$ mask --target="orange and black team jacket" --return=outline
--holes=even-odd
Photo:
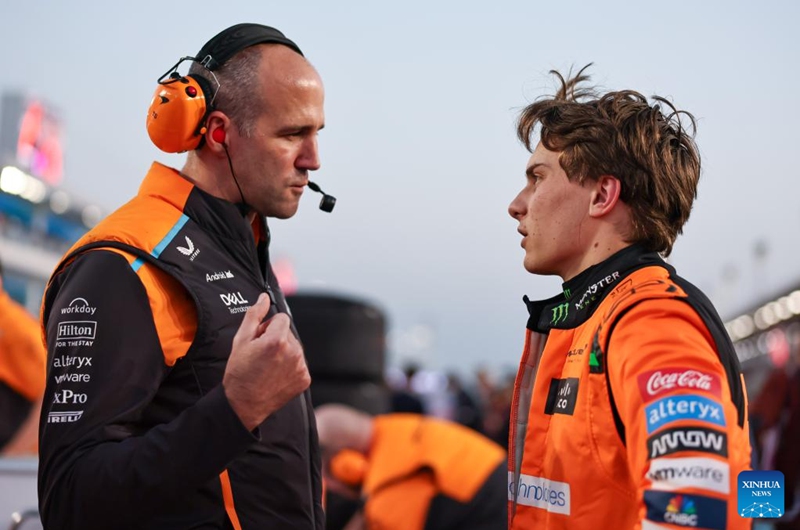
[[[737,515],[736,489],[738,473],[749,468],[750,452],[744,385],[735,351],[711,303],[698,289],[679,277],[659,256],[633,245],[566,282],[562,294],[541,302],[526,301],[530,313],[523,357],[517,377],[512,407],[508,481],[509,528],[564,530],[698,528],[718,530],[750,528],[750,520]]]
[[[0,289],[0,449],[4,446],[13,436],[29,414],[34,402],[38,400],[44,392],[45,352],[42,342],[41,331],[35,318],[22,306],[10,297],[7,292]]]
[[[44,528],[56,530],[159,529],[323,529],[320,465],[315,422],[308,392],[301,394],[251,432],[244,427],[226,400],[221,383],[233,339],[246,311],[262,292],[271,292],[275,301],[270,314],[288,309],[267,258],[268,232],[263,218],[249,225],[236,205],[210,196],[165,166],[154,163],[135,198],[108,217],[79,241],[57,268],[45,292],[41,316],[48,348],[46,392],[40,426],[39,500]]]
[[[504,492],[506,452],[491,440],[470,429],[454,423],[414,414],[389,414],[375,417],[367,470],[362,487],[366,528],[372,530],[503,530],[507,529],[506,512],[506,497]]]

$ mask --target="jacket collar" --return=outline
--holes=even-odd
[[[647,251],[640,245],[634,244],[619,251],[603,261],[588,268],[562,285],[563,292],[549,299],[538,301],[530,301],[527,296],[523,298],[527,306],[529,314],[528,329],[541,333],[548,333],[550,329],[572,329],[586,322],[592,315],[604,297],[624,278],[637,269],[653,265],[670,268],[657,253]]]
[[[180,210],[205,230],[230,239],[253,241],[254,233],[258,241],[269,241],[269,234],[264,217],[258,216],[252,226],[247,222],[241,206],[211,195],[196,186],[177,171],[155,161],[151,166],[140,187],[138,194],[142,197],[150,196],[166,201]]]

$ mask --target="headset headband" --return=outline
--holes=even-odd
[[[205,66],[208,70],[213,71],[219,68],[238,52],[256,44],[271,43],[279,44],[289,47],[302,56],[302,52],[295,42],[289,39],[280,31],[272,27],[251,23],[242,23],[227,28],[215,36],[202,47],[196,56],[196,60]]]

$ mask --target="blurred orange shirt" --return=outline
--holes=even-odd
[[[0,290],[0,381],[32,402],[41,397],[44,393],[46,373],[46,354],[39,323],[26,309],[14,300],[4,291]]]

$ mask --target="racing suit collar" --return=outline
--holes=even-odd
[[[632,272],[642,267],[654,265],[670,268],[656,252],[649,252],[640,245],[634,244],[619,251],[605,260],[586,269],[573,278],[562,284],[563,292],[549,299],[538,301],[530,301],[526,295],[524,299],[530,316],[527,325],[528,329],[540,333],[548,333],[550,329],[571,329],[583,324],[594,312],[603,298],[623,279]]]

